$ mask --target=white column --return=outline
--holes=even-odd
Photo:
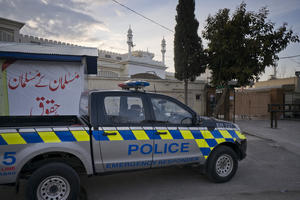
[[[162,61],[165,66],[165,60],[166,46],[166,42],[164,38],[163,39],[161,43],[161,47],[162,57]]]
[[[130,59],[131,55],[131,50],[133,46],[133,36],[132,31],[130,26],[129,25],[128,34],[127,32],[127,37],[128,51],[128,59]]]

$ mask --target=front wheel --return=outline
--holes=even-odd
[[[232,149],[232,148],[225,146],[220,146],[212,152],[208,159],[207,164],[206,175],[207,173],[208,178],[214,182],[220,183],[229,181],[235,174],[237,170],[238,166],[238,159],[236,154]]]
[[[52,163],[46,164],[35,171],[31,176],[28,181],[26,190],[27,194],[27,199],[34,200],[74,200],[78,197],[80,189],[80,180],[78,175],[74,169],[67,165],[59,162]]]

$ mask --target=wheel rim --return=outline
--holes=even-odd
[[[229,175],[232,172],[233,168],[233,161],[232,157],[226,154],[222,155],[217,159],[216,164],[216,170],[217,174],[221,177],[225,177]]]
[[[66,200],[68,197],[70,193],[70,185],[68,181],[63,177],[59,176],[50,176],[45,179],[39,184],[37,192],[37,196],[38,200]]]

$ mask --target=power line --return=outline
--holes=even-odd
[[[285,59],[297,57],[300,57],[300,55],[296,55],[292,56],[281,57],[278,59]]]
[[[138,15],[151,22],[171,32],[175,32],[174,31],[163,25],[162,25],[159,23],[147,17],[142,14],[141,14],[138,12],[119,2],[116,0],[111,0],[114,2],[125,8]]]

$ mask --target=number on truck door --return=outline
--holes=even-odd
[[[17,153],[15,152],[5,152],[4,154],[2,163],[5,165],[11,165],[15,164],[16,160],[15,154]]]

